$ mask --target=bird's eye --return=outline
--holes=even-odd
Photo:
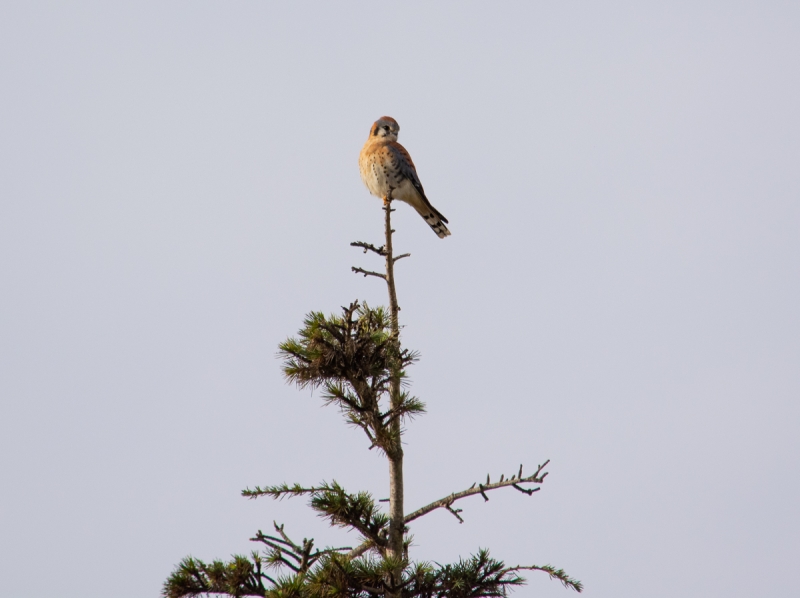
[[[388,132],[389,131],[389,127],[388,126],[384,126],[383,129]]]

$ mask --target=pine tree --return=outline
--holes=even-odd
[[[348,423],[364,431],[372,449],[376,447],[389,463],[389,513],[382,511],[368,492],[350,493],[334,481],[310,487],[284,484],[243,490],[242,495],[249,498],[307,496],[312,509],[329,521],[331,525],[356,531],[361,539],[360,546],[315,548],[312,538],[296,543],[277,522],[269,535],[259,530],[251,540],[263,546],[248,557],[237,555],[230,561],[205,563],[190,557],[183,560],[163,585],[164,598],[180,598],[211,594],[281,598],[417,598],[469,598],[506,596],[509,590],[524,583],[521,570],[542,571],[580,593],[583,585],[560,569],[548,565],[507,566],[482,550],[451,565],[410,561],[407,524],[437,509],[446,509],[462,523],[461,510],[454,506],[459,499],[479,494],[488,502],[488,492],[509,486],[529,496],[539,490],[546,476],[547,460],[530,475],[524,475],[522,465],[515,475],[472,485],[407,514],[404,508],[402,422],[424,413],[424,404],[406,391],[406,369],[417,360],[417,354],[401,346],[394,272],[395,263],[410,254],[393,255],[390,201],[384,203],[385,244],[379,247],[362,241],[350,244],[386,259],[384,273],[353,267],[354,272],[383,279],[388,287],[389,309],[373,308],[357,301],[342,309],[341,316],[310,312],[297,336],[279,344],[284,376],[299,387],[321,388],[324,402],[339,407]]]

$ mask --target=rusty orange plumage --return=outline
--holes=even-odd
[[[386,202],[397,199],[409,204],[417,211],[441,239],[451,234],[446,225],[447,219],[434,208],[426,196],[409,153],[397,140],[399,125],[392,117],[383,116],[372,125],[368,139],[361,151],[359,158],[359,165],[361,177],[371,194],[381,198]]]

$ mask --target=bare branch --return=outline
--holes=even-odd
[[[385,257],[387,254],[385,246],[377,247],[372,244],[358,241],[350,243],[351,246],[363,248],[364,252],[371,251],[383,257]]]
[[[406,254],[402,254],[393,258],[393,262],[399,261],[401,259],[408,257],[412,254],[408,253],[404,253]]]
[[[356,273],[360,273],[365,276],[374,276],[382,279],[387,281],[387,278],[385,274],[365,270],[361,268],[357,267],[351,267],[351,270]]]
[[[293,542],[284,531],[284,525],[278,525],[277,522],[273,522],[275,529],[281,537],[265,535],[260,529],[251,541],[261,542],[270,549],[266,554],[272,566],[279,565],[287,566],[296,573],[306,573],[323,555],[353,550],[352,547],[327,548],[322,550],[318,549],[314,551],[314,540],[304,539],[301,546]],[[289,562],[288,558],[293,559],[296,563]],[[260,568],[260,563],[256,563]]]
[[[284,552],[299,562],[303,559],[297,555],[291,546],[281,546],[277,543],[286,544],[286,542],[274,537],[265,535],[259,530],[256,536],[250,539],[251,541],[260,542],[273,549],[282,553]]]
[[[370,540],[366,540],[356,547],[350,550],[346,556],[350,559],[356,558],[362,555],[375,546],[374,542]]]
[[[333,553],[337,552],[341,552],[346,550],[349,551],[353,549],[353,547],[347,546],[348,547],[343,547],[329,548],[315,551],[314,555],[320,555]]]
[[[525,478],[519,478],[505,479],[495,483],[479,484],[471,486],[469,489],[455,493],[431,503],[405,516],[404,521],[406,524],[439,508],[446,508],[451,511],[451,506],[455,501],[472,495],[481,494],[486,501],[488,501],[487,491],[509,486],[513,486],[527,494],[532,494],[539,489],[527,489],[517,486],[522,483],[542,483],[547,474],[546,472],[542,474],[542,471],[550,461],[548,460],[539,466],[534,474]]]
[[[291,539],[285,534],[284,529],[285,524],[279,525],[274,520],[273,523],[275,529],[280,535],[283,539],[286,544],[290,546],[297,553],[302,553],[302,548],[291,541]]]
[[[371,586],[362,585],[362,589],[367,592],[373,594],[385,594],[385,591],[381,589],[370,587]]]

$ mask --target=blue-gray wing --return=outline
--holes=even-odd
[[[394,170],[404,179],[408,179],[412,184],[429,208],[445,222],[449,222],[432,205],[426,196],[422,185],[417,174],[413,161],[405,148],[397,142],[388,142],[385,147],[389,153],[389,159]]]
[[[403,146],[396,142],[391,142],[386,144],[392,166],[402,178],[410,180],[421,196],[427,200],[413,162],[408,152]]]

